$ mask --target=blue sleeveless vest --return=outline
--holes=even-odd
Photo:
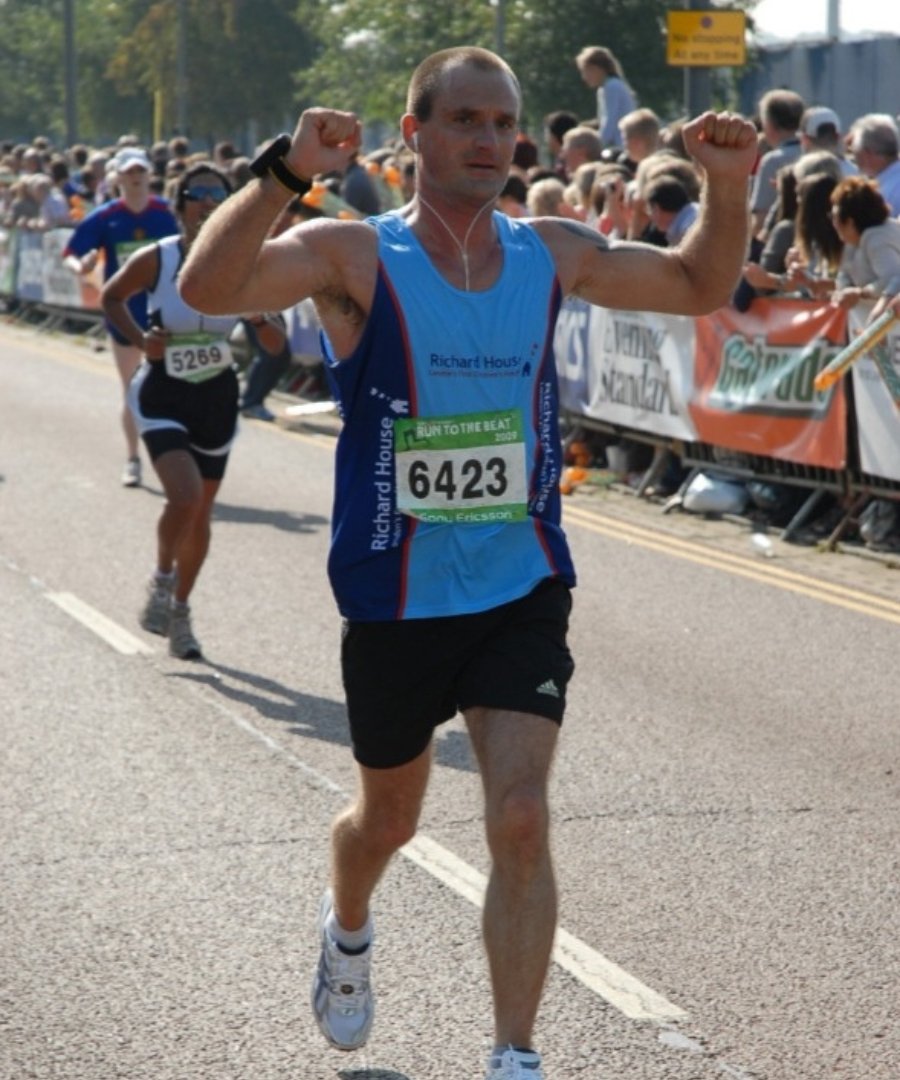
[[[371,220],[378,233],[379,266],[373,304],[360,343],[349,358],[338,361],[326,336],[323,341],[327,370],[345,424],[338,441],[329,576],[340,611],[347,618],[366,621],[425,618],[479,612],[522,597],[544,578],[557,577],[574,586],[574,569],[560,522],[558,402],[553,339],[561,292],[550,253],[532,228],[496,212],[492,218],[503,249],[503,267],[497,282],[485,292],[458,291],[442,277],[405,221],[394,211]]]

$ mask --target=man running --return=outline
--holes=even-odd
[[[145,152],[137,147],[124,147],[114,159],[117,185],[122,195],[90,212],[76,227],[63,254],[66,264],[78,273],[87,273],[96,265],[99,255],[103,255],[104,280],[108,281],[134,252],[158,240],[179,233],[178,223],[167,202],[151,193],[150,186],[152,166]],[[121,479],[123,486],[136,487],[141,484],[141,463],[138,451],[138,434],[135,421],[125,399],[130,381],[143,359],[142,353],[107,319],[106,325],[123,392],[122,424],[125,436],[127,455]],[[142,330],[147,328],[146,294],[140,292],[131,297],[129,307],[133,318]]]
[[[290,197],[315,175],[338,169],[360,142],[360,122],[350,113],[316,108],[303,112],[292,138],[279,139],[256,161],[257,179],[211,216],[184,266],[181,289],[188,304],[210,313],[281,309],[313,296],[328,340],[327,360],[345,423],[338,443],[335,510],[328,571],[344,624],[342,666],[359,788],[356,800],[332,825],[332,883],[320,910],[321,957],[312,987],[318,1025],[332,1045],[349,1051],[365,1044],[373,1020],[371,899],[390,858],[415,832],[429,775],[433,729],[459,711],[467,725],[483,779],[486,831],[492,862],[482,921],[494,1002],[495,1047],[488,1060],[488,1080],[544,1080],[532,1033],[552,950],[558,904],[549,847],[548,779],[573,665],[565,640],[574,572],[560,518],[554,327],[561,300],[569,294],[603,306],[700,315],[727,303],[740,272],[747,241],[747,179],[756,154],[756,130],[739,116],[707,113],[685,126],[685,143],[707,174],[698,222],[678,249],[612,244],[578,222],[548,218],[524,224],[493,211],[514,153],[521,97],[518,79],[502,59],[484,49],[456,48],[433,54],[413,74],[400,130],[416,159],[417,194],[406,207],[365,223],[318,219],[266,241],[270,224]]]

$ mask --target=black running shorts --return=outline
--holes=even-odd
[[[523,598],[481,613],[440,618],[369,622],[345,620],[342,645],[342,668],[354,756],[359,763],[370,768],[391,768],[410,762],[427,748],[436,726],[471,707],[484,707],[540,715],[560,725],[564,713],[566,688],[575,668],[566,641],[571,602],[570,587],[556,579],[547,579]]]
[[[182,449],[192,455],[202,476],[210,480],[221,480],[225,472],[229,451],[237,430],[239,388],[236,373],[230,369],[205,382],[194,384],[168,377],[160,363],[139,369],[130,388],[129,400],[143,441],[152,460],[171,450]]]

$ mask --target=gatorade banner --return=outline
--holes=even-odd
[[[851,370],[853,386],[860,469],[867,474],[900,482],[900,330],[894,329],[873,350],[856,361]],[[871,305],[862,303],[850,311],[849,324],[851,336],[857,334],[866,323]]]
[[[817,374],[846,344],[846,314],[842,310],[797,300],[772,301],[759,298],[745,314],[725,307],[711,316],[694,320],[697,337],[694,378],[695,386],[690,411],[700,441],[728,449],[786,460],[797,464],[833,469],[844,469],[847,459],[846,403],[842,380],[825,393],[816,391],[813,384]]]

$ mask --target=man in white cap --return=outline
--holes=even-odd
[[[819,151],[827,151],[839,159],[843,176],[857,175],[859,171],[855,165],[844,158],[841,134],[842,129],[840,117],[834,110],[825,106],[814,106],[805,110],[801,121],[800,138],[803,155]]]
[[[113,161],[120,196],[96,208],[78,224],[63,254],[66,264],[76,272],[84,274],[93,269],[102,253],[104,260],[104,280],[108,280],[134,251],[165,236],[179,233],[178,224],[166,201],[150,193],[152,165],[145,151],[135,146],[127,146],[118,151]],[[141,482],[141,466],[138,450],[138,433],[131,413],[124,401],[124,395],[132,376],[142,361],[141,351],[127,341],[111,324],[107,323],[111,346],[123,388],[122,422],[127,446],[127,457],[121,480],[124,486],[135,487]],[[146,295],[139,292],[128,303],[136,322],[145,329],[147,324]]]

